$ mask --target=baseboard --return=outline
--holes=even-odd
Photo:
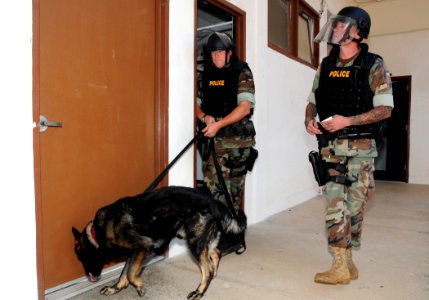
[[[93,289],[106,284],[106,283],[119,278],[121,272],[124,265],[124,263],[121,263],[114,266],[107,268],[102,272],[101,279],[95,283],[89,282],[86,277],[81,277],[77,279],[63,284],[50,289],[45,290],[45,300],[59,300],[68,299],[75,296]],[[164,259],[164,256],[156,256],[150,260],[147,264],[148,265],[155,263]]]

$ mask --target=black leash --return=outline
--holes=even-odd
[[[177,161],[195,142],[199,134],[197,133],[183,149],[167,166],[158,176],[147,188],[144,192],[149,192],[153,190],[165,176],[168,172],[169,170]]]
[[[209,139],[210,147],[210,152],[211,152],[215,167],[218,179],[218,180],[221,184],[231,216],[238,222],[240,222],[238,216],[236,212],[229,192],[228,191],[224,178],[222,174],[221,168],[217,159],[216,154],[214,143],[214,138]],[[238,238],[240,243],[240,247],[234,250],[233,251],[238,255],[240,255],[246,251],[247,247],[246,245],[244,233],[242,233]]]
[[[210,144],[210,152],[211,152],[215,167],[218,179],[222,187],[231,215],[237,220],[237,215],[230,195],[227,188],[224,178],[222,174],[221,168],[217,159],[216,154],[214,143],[214,138],[210,138],[209,142]]]
[[[224,179],[222,173],[219,163],[217,159],[214,144],[214,138],[210,138],[209,142],[210,146],[210,151],[212,155],[218,179],[222,187],[231,215],[237,220],[237,216],[231,197],[229,193]],[[157,177],[146,189],[144,193],[152,191],[163,179],[170,169],[185,152],[194,144],[200,133],[197,133],[182,150],[167,166]]]

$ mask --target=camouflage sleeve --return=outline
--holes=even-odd
[[[373,102],[374,107],[379,106],[387,106],[394,107],[393,101],[393,97],[391,77],[390,73],[387,68],[382,58],[377,58],[375,62],[370,71],[369,82],[371,89],[374,93]]]
[[[198,106],[200,107],[202,102],[203,97],[202,84],[202,72],[197,72],[197,96],[196,101]]]
[[[315,92],[317,89],[319,84],[320,72],[320,64],[315,74],[315,76],[313,82],[312,89],[308,97],[307,98],[307,102],[311,103],[315,105],[316,103],[315,96]]]
[[[247,101],[251,102],[251,107],[253,108],[255,104],[255,87],[253,77],[253,75],[250,69],[246,68],[244,68],[241,72],[239,78],[237,97],[237,103],[239,103],[243,101]]]

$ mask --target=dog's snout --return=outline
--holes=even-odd
[[[93,283],[98,281],[100,278],[100,276],[95,276],[90,272],[89,271],[88,277],[89,281]]]

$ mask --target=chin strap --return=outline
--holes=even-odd
[[[358,39],[353,38],[352,41],[358,43],[358,44],[362,42],[363,40],[363,38],[361,37]]]
[[[351,26],[349,26],[343,36],[343,38],[337,43],[340,45],[345,42],[345,41],[350,40],[359,44],[360,43],[363,41],[363,37],[360,37],[357,39],[353,37],[352,39],[350,35]]]

